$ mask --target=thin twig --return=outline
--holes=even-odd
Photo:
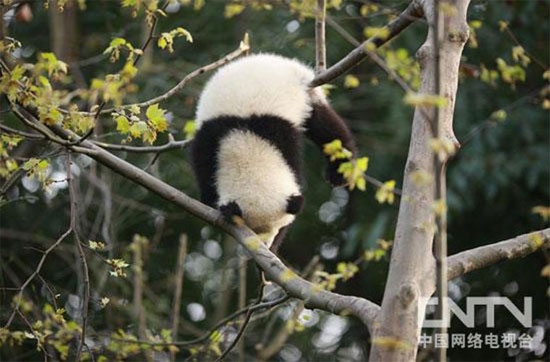
[[[219,362],[223,360],[231,351],[239,341],[241,337],[242,337],[247,326],[254,311],[252,308],[249,308],[247,312],[243,322],[239,330],[237,335],[230,345],[215,362]],[[255,304],[256,305],[260,304],[263,297],[263,293],[265,285],[264,283],[261,283],[259,287],[259,291],[257,300]]]
[[[134,291],[133,295],[134,315],[138,329],[138,334],[141,339],[145,339],[145,315],[143,305],[143,286],[144,282],[143,271],[143,243],[141,237],[135,234],[132,244],[133,258],[133,283]]]
[[[76,196],[76,190],[71,168],[71,159],[70,152],[67,152],[66,170],[70,201],[71,206],[70,213],[71,226],[78,251],[83,272],[84,278],[82,305],[82,327],[81,334],[75,360],[80,361],[83,346],[85,345],[85,340],[87,325],[88,314],[90,294],[90,285],[88,265],[78,232],[77,224],[78,206]]]
[[[548,66],[541,61],[536,58],[533,54],[529,52],[524,48],[523,47],[519,41],[509,28],[510,27],[506,26],[505,30],[508,35],[516,45],[524,49],[524,52],[532,59],[533,59],[536,64],[540,66],[543,70],[547,70]]]
[[[55,310],[59,309],[58,308],[56,300],[56,296],[55,294],[47,282],[41,275],[37,275],[37,276],[43,284],[47,290],[50,295],[54,309]],[[19,291],[19,288],[18,289]]]
[[[247,264],[248,258],[244,253],[238,256],[239,261],[238,266],[238,274],[239,278],[238,289],[238,307],[242,309],[246,304],[247,280]],[[244,360],[244,338],[239,345],[238,354],[239,360]],[[247,314],[244,319],[244,323],[247,324],[250,317],[247,312]],[[237,337],[236,341],[240,340]]]
[[[180,316],[181,298],[182,290],[184,279],[184,264],[187,251],[187,234],[181,234],[179,239],[179,243],[178,256],[176,266],[175,290],[173,299],[172,312],[172,337],[175,341],[177,337]]]
[[[475,135],[479,133],[485,129],[497,123],[491,115],[487,118],[476,126],[471,129],[461,142],[461,150],[473,139]],[[511,103],[500,109],[502,110],[509,111],[514,108],[524,101],[538,94],[538,93],[547,86],[542,86],[542,87],[535,89],[515,100]]]
[[[183,149],[191,143],[191,138],[186,140],[177,141],[173,140],[170,140],[163,145],[157,146],[134,146],[115,144],[111,144],[98,141],[91,141],[95,144],[105,149],[113,151],[123,151],[137,153],[159,153],[175,149]]]
[[[207,331],[204,335],[195,339],[187,341],[161,342],[153,342],[145,340],[112,339],[114,340],[126,343],[133,343],[144,344],[154,346],[187,346],[199,344],[207,340],[212,334],[214,332],[237,317],[248,312],[249,310],[256,311],[263,309],[275,307],[289,300],[290,296],[284,296],[275,300],[258,304],[254,303],[246,307],[235,312],[221,320],[213,327]]]
[[[42,134],[31,133],[11,128],[2,124],[0,124],[0,131],[4,133],[20,136],[31,140],[44,140],[45,138]]]
[[[287,324],[284,324],[273,337],[269,338],[270,343],[266,345],[269,334],[266,333],[258,350],[258,359],[265,361],[269,360],[270,358],[280,350],[288,339],[292,331]],[[319,278],[315,274],[316,271],[322,269],[322,267],[319,263],[320,259],[319,255],[315,255],[309,262],[302,272],[302,276],[308,280],[317,283]],[[305,305],[303,301],[299,301],[293,308],[293,310],[287,322],[294,322],[303,310]]]
[[[370,47],[376,49],[394,37],[420,17],[423,12],[415,0],[409,3],[407,8],[395,19],[385,27],[388,31],[388,35],[384,37],[376,36],[371,37],[353,50],[345,57],[325,71],[317,75],[310,83],[310,87],[316,87],[332,80],[344,73],[365,59],[368,55],[367,50],[374,50]]]
[[[67,146],[71,144],[71,142],[60,138],[55,135],[49,128],[42,124],[38,122],[34,122],[29,120],[20,110],[19,105],[11,103],[12,108],[12,112],[26,125],[31,128],[40,133],[50,140],[61,145]]]
[[[241,42],[239,48],[210,64],[203,66],[188,74],[175,86],[163,94],[149,100],[143,102],[125,105],[113,108],[105,109],[100,112],[102,114],[106,114],[111,113],[116,110],[125,109],[136,106],[141,107],[146,107],[165,100],[171,97],[184,87],[187,83],[187,82],[196,77],[209,71],[216,69],[238,57],[250,49],[249,43]]]
[[[20,310],[17,310],[16,312],[27,326],[36,341],[40,341],[40,337],[37,334],[34,327],[33,326],[23,313],[22,314]],[[46,356],[52,358],[54,358],[47,351],[41,343],[37,343],[37,346],[44,354],[46,362],[47,360]]]
[[[20,305],[23,293],[25,289],[34,279],[39,274],[42,267],[47,257],[72,231],[72,227],[69,227],[49,248],[45,250],[37,266],[34,271],[25,281],[21,286],[19,292],[16,297],[17,301],[11,314],[8,320],[4,326],[4,328],[8,328],[11,324],[15,315],[19,310]]]
[[[326,51],[325,28],[326,8],[326,4],[325,0],[317,0],[316,15],[315,29],[316,43],[316,65],[315,69],[316,75],[326,70]]]

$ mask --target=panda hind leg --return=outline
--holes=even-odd
[[[291,225],[287,225],[279,230],[278,234],[275,237],[270,247],[270,251],[277,255],[278,251],[278,250],[284,240],[290,226]],[[272,282],[267,279],[265,273],[260,267],[257,263],[256,265],[258,270],[260,274],[262,282],[265,285],[270,285]]]
[[[220,206],[219,209],[222,215],[226,221],[231,222],[236,224],[240,224],[242,221],[242,211],[240,207],[234,200],[230,202]]]
[[[281,228],[278,232],[270,246],[269,250],[277,255],[279,247],[282,245],[287,233],[290,226],[291,225],[287,225],[287,226]]]
[[[301,195],[292,195],[294,196],[290,196],[287,200],[286,212],[289,214],[296,215],[302,211],[304,203],[304,197]]]

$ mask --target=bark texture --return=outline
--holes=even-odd
[[[57,58],[66,62],[75,62],[78,58],[78,41],[77,18],[77,6],[74,0],[68,0],[61,10],[57,1],[50,2],[48,14],[50,19],[51,47]]]
[[[417,316],[419,311],[423,314],[426,305],[418,305],[419,298],[431,296],[435,290],[435,280],[434,276],[435,262],[432,250],[434,234],[434,214],[432,210],[434,199],[434,184],[421,186],[414,183],[410,175],[418,171],[433,175],[434,171],[432,151],[429,146],[429,140],[433,137],[429,121],[433,121],[434,110],[427,108],[417,108],[414,115],[410,145],[404,176],[403,189],[389,273],[380,312],[375,322],[372,338],[371,361],[408,361],[415,360],[420,329]],[[453,114],[458,81],[458,69],[463,48],[468,36],[466,17],[469,0],[457,0],[452,3],[456,11],[445,15],[444,38],[441,44],[441,73],[442,94],[448,101],[447,106],[441,109],[441,135],[458,146],[453,130]],[[427,38],[416,54],[421,66],[421,94],[433,94],[435,90],[434,68],[435,52],[433,45],[433,30],[429,27]],[[427,24],[433,24],[435,11],[433,0],[419,0],[418,5],[422,8]]]

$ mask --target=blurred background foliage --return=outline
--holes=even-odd
[[[550,204],[548,82],[542,75],[548,69],[549,1],[476,1],[470,5],[469,20],[476,39],[464,48],[454,125],[462,147],[448,166],[449,246],[450,254],[548,226],[546,221],[532,212],[532,207]],[[197,337],[237,307],[239,248],[217,230],[83,156],[76,156],[81,230],[86,239],[107,243],[109,258],[122,258],[133,265],[130,245],[135,233],[148,238],[143,264],[146,327],[155,333],[169,327],[179,235],[188,234],[179,341]],[[126,98],[125,103],[149,99],[173,87],[185,74],[237,48],[245,32],[249,33],[253,52],[273,52],[314,64],[314,20],[298,10],[299,1],[261,3],[241,7],[241,2],[211,1],[185,1],[168,6],[158,25],[159,32],[182,26],[192,34],[194,42],[175,41],[173,54],[153,46],[140,64],[137,79],[138,90]],[[305,207],[280,250],[280,256],[296,269],[301,271],[314,255],[319,255],[325,271],[335,272],[338,261],[353,261],[377,245],[378,239],[393,240],[399,200],[390,205],[376,202],[374,186],[368,185],[366,192],[331,189],[323,178],[323,159],[319,150],[308,143],[305,150]],[[413,110],[403,102],[404,91],[369,59],[350,71],[353,77],[341,77],[331,83],[330,96],[334,107],[348,122],[355,135],[361,154],[370,157],[368,174],[382,181],[394,179],[400,188],[408,147]],[[548,359],[549,308],[548,303],[548,279],[540,275],[549,259],[541,251],[526,258],[496,265],[450,282],[450,294],[464,309],[466,296],[504,295],[522,308],[524,296],[533,297],[534,328],[525,329],[503,309],[497,309],[496,329],[486,329],[483,317],[473,331],[454,319],[450,333],[528,332],[534,339],[533,349],[450,349],[450,360]],[[46,193],[34,179],[26,177],[9,189],[0,208],[1,225],[0,314],[2,325],[9,314],[14,293],[7,288],[17,287],[34,269],[43,251],[69,226],[69,210],[66,183],[58,182]],[[73,9],[70,42],[63,44],[66,54],[57,56],[68,62],[75,81],[66,85],[70,89],[120,69],[122,62],[111,64],[103,53],[113,37],[123,37],[138,47],[148,32],[141,10],[134,19],[131,8],[121,8],[119,1],[87,0],[85,11]],[[285,361],[362,361],[368,356],[368,332],[358,321],[317,311],[303,313],[286,343],[271,359]],[[138,326],[132,309],[133,269],[129,266],[126,279],[108,276],[109,267],[88,250],[92,292],[89,343],[101,344],[100,336],[120,329],[136,334]],[[68,239],[49,256],[40,274],[53,290],[58,306],[64,306],[70,319],[79,321],[82,274],[74,244]],[[334,1],[327,15],[358,41],[365,39],[364,28],[381,26],[406,7],[407,2]],[[34,62],[38,53],[55,50],[54,29],[60,20],[44,9],[43,1],[30,3],[34,17],[27,22],[7,21],[8,34],[24,44],[16,55],[26,62]],[[185,151],[175,150],[161,154],[151,166],[154,154],[117,154],[192,196],[199,197]],[[337,283],[336,291],[381,302],[389,257],[361,263],[359,272],[349,281]],[[193,118],[198,95],[210,74],[193,79],[183,90],[160,105],[171,113],[169,132],[183,140],[185,122]],[[250,324],[243,349],[249,358],[256,356],[258,344],[270,345],[277,330],[286,326],[292,307],[287,304]],[[526,78],[511,85],[500,77],[492,83],[483,79],[483,68],[498,70],[497,57],[513,65],[512,51],[518,41],[532,61],[524,69]],[[64,179],[65,161],[61,151],[42,143],[23,142],[14,152],[22,159],[33,153],[50,159],[50,177]],[[400,52],[404,60],[412,56],[426,37],[426,26],[419,21],[383,48],[389,52]],[[327,27],[328,64],[333,64],[354,47],[329,23]],[[28,341],[18,347],[2,346],[0,355],[3,360],[28,360],[38,358],[34,342]],[[36,279],[27,290],[27,298],[39,311],[44,303],[53,303],[45,284]],[[121,143],[112,119],[104,117],[97,128],[108,142]],[[255,297],[259,281],[252,263],[248,263],[247,300]],[[6,125],[17,126],[17,121],[3,111],[0,116]],[[430,359],[430,349],[421,351],[419,359]],[[190,353],[183,347],[177,357],[185,358]],[[111,301],[103,308],[100,300],[106,296]],[[163,144],[167,137],[161,134],[156,144]],[[234,325],[224,331],[235,334]],[[16,328],[27,328],[17,320]],[[161,352],[154,358],[167,359]]]

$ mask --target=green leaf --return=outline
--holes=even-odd
[[[144,122],[142,120],[131,125],[129,129],[130,134],[134,137],[138,137],[148,130],[147,124]]]
[[[158,39],[158,42],[157,43],[159,48],[164,49],[166,48],[167,44],[167,43],[166,39],[162,36]]]
[[[365,172],[366,171],[368,167],[368,163],[369,159],[368,157],[364,157],[357,159],[357,167],[361,172]]]
[[[123,38],[115,37],[111,42],[109,46],[110,47],[118,47],[127,43],[125,39]]]
[[[360,83],[359,79],[355,76],[351,74],[347,74],[344,81],[344,87],[347,88],[357,88],[360,84]]]
[[[194,120],[190,120],[185,123],[183,130],[187,139],[189,139],[193,138],[196,132],[196,124]]]
[[[175,30],[171,31],[171,34],[178,37],[185,37],[188,42],[193,43],[193,39],[191,33],[187,30],[186,29],[181,27],[177,27]]]
[[[359,190],[364,191],[366,190],[366,181],[364,177],[361,176],[356,179],[356,186]]]
[[[501,109],[502,110],[498,110],[492,113],[490,118],[498,122],[502,122],[506,120],[507,116],[507,112],[506,111]]]
[[[16,65],[11,72],[11,79],[15,81],[16,81],[20,80],[23,75],[25,70],[19,65]]]
[[[229,4],[225,6],[224,15],[225,18],[231,18],[241,13],[245,8],[245,6],[240,4]]]
[[[44,170],[48,167],[49,163],[47,160],[41,160],[38,164],[39,169]]]
[[[22,168],[24,169],[22,170],[28,171],[35,167],[38,164],[39,160],[35,158],[31,158],[23,164]]]
[[[129,131],[129,124],[128,120],[125,116],[119,115],[115,120],[117,123],[117,131],[122,132],[120,133],[127,134]]]
[[[168,123],[165,117],[165,110],[159,108],[158,104],[153,104],[147,108],[146,113],[147,118],[149,119],[154,126],[155,130],[160,132],[165,131],[168,127]]]

